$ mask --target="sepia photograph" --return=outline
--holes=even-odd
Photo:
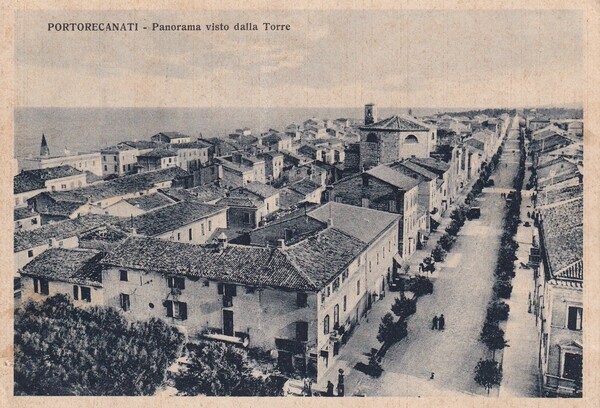
[[[14,15],[14,123],[12,160],[4,165],[12,179],[13,230],[12,270],[8,259],[4,276],[14,287],[13,396],[22,396],[395,397],[583,399],[584,395],[584,190],[585,12],[580,9],[306,9],[290,10],[17,10]]]

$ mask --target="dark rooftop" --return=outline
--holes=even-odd
[[[133,224],[139,234],[149,236],[154,236],[162,234],[192,223],[224,210],[224,207],[194,202],[181,201],[155,210],[129,219],[124,220],[119,224],[124,228],[129,227]]]
[[[138,158],[142,157],[155,158],[159,158],[172,157],[177,156],[177,153],[172,150],[165,149],[161,148],[156,148],[151,151],[138,155]]]
[[[88,214],[75,219],[58,222],[44,225],[37,229],[26,231],[17,231],[14,235],[14,252],[18,252],[24,250],[47,244],[50,238],[54,238],[60,240],[79,235],[86,231],[102,226],[111,224],[115,224],[122,219],[112,216]]]
[[[23,171],[14,177],[14,194],[18,194],[30,191],[38,190],[46,188],[45,183],[46,181],[51,180],[74,176],[82,174],[82,172],[70,166],[61,166],[57,167],[53,167],[44,169],[27,170]]]
[[[128,203],[141,209],[141,210],[148,211],[161,207],[174,203],[174,201],[165,195],[157,192],[157,193],[131,198],[124,200]]]
[[[192,245],[151,238],[131,237],[108,254],[101,262],[104,265],[133,268],[170,274],[176,274],[252,286],[263,286],[299,290],[314,290],[318,289],[308,277],[296,269],[281,251],[277,249],[229,245],[220,252],[213,246]]]
[[[28,207],[20,207],[14,209],[14,221],[17,221],[23,219],[34,217],[38,215],[34,210]]]
[[[92,250],[53,248],[44,252],[22,268],[21,273],[25,275],[41,277],[51,280],[92,286],[101,287],[101,268],[98,262],[104,254]]]

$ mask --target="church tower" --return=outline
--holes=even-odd
[[[44,133],[42,136],[40,151],[40,156],[42,157],[46,157],[50,156],[50,152],[45,137]]]
[[[364,125],[367,126],[372,124],[376,122],[377,114],[377,110],[376,105],[372,103],[369,103],[365,105],[364,112]]]

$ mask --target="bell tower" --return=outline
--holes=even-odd
[[[45,135],[43,133],[42,137],[40,149],[40,156],[45,157],[50,156],[50,153],[49,148],[46,141]]]
[[[367,126],[372,124],[376,122],[377,114],[377,110],[376,105],[372,103],[369,103],[365,105],[364,110],[364,125]]]

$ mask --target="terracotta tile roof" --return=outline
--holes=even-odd
[[[444,161],[429,157],[430,158],[412,158],[408,159],[409,161],[417,164],[430,170],[438,175],[442,175],[450,169],[450,165]]]
[[[319,184],[315,183],[308,179],[304,179],[299,181],[288,186],[288,189],[292,190],[305,196],[312,193],[321,187]]]
[[[380,165],[367,171],[366,173],[373,177],[383,181],[404,191],[408,191],[418,185],[418,180],[415,179],[406,175],[401,172],[386,165]]]
[[[247,234],[248,236],[246,243],[250,245],[267,246],[277,246],[279,239],[285,239],[285,245],[292,245],[301,241],[318,232],[327,228],[327,224],[309,216],[302,214],[298,214],[293,217],[280,220],[269,224],[251,231]]]
[[[330,283],[332,279],[341,273],[366,247],[363,242],[335,228],[328,228],[323,231],[316,234],[288,248],[284,251],[291,262],[299,270],[306,274],[316,287],[322,287]]]
[[[465,140],[465,143],[481,151],[485,151],[485,145],[482,141],[472,138]]]
[[[45,278],[49,280],[72,283],[91,286],[101,287],[101,269],[98,262],[102,258],[103,254],[93,250],[54,248],[44,252],[22,268],[21,273],[23,275]]]
[[[437,174],[421,166],[416,163],[406,160],[390,165],[392,168],[400,170],[402,168],[406,169],[409,171],[429,180],[434,180],[438,178]]]
[[[46,205],[37,205],[36,207],[38,212],[43,215],[69,217],[73,215],[78,209],[82,207],[85,203],[73,201],[57,201],[55,202],[51,202]]]
[[[56,201],[71,201],[86,202],[90,200],[94,202],[109,198],[131,194],[148,190],[154,188],[157,184],[178,179],[190,175],[187,171],[175,166],[165,169],[158,170],[116,178],[112,180],[95,184],[69,191],[46,193]]]
[[[101,153],[112,154],[116,154],[121,152],[122,151],[132,150],[136,149],[136,148],[130,145],[125,142],[126,143],[121,143],[115,146],[106,147],[101,149]]]
[[[365,130],[372,129],[379,129],[397,131],[408,131],[413,130],[418,131],[429,130],[430,128],[426,126],[421,122],[413,118],[403,117],[396,115],[369,125],[363,126],[360,128]]]
[[[536,152],[546,152],[558,149],[564,147],[573,143],[573,141],[566,137],[555,134],[551,135],[542,139],[532,141],[529,145],[529,151]]]
[[[123,220],[119,225],[124,228],[134,226],[139,234],[149,236],[153,236],[160,235],[208,217],[222,211],[226,211],[224,207],[194,202],[181,201],[171,205],[165,206],[135,217]]]
[[[316,286],[309,278],[299,271],[295,267],[280,250],[273,248],[266,248],[239,246],[229,244],[221,253],[213,246],[203,246],[186,244],[157,239],[138,237],[131,237],[112,251],[101,261],[101,265],[141,269],[160,273],[177,274],[245,285],[260,286],[299,290],[317,290]]]
[[[18,208],[14,208],[14,221],[17,221],[23,219],[34,217],[38,215],[34,210],[28,207],[22,207]]]
[[[543,190],[538,192],[537,197],[537,207],[554,204],[559,202],[578,198],[583,196],[583,184],[577,184],[579,185],[565,187],[556,189]]]
[[[555,206],[540,210],[542,216],[541,229],[541,237],[545,250],[545,254],[549,264],[550,273],[552,274],[582,259],[583,257],[583,198],[575,200],[568,201]]]
[[[26,231],[17,231],[14,235],[14,252],[18,252],[24,250],[47,244],[50,238],[54,238],[60,240],[80,235],[85,232],[99,227],[117,223],[122,220],[117,217],[102,215],[88,214],[72,220],[68,220],[44,225],[37,229]]]
[[[290,189],[286,187],[279,190],[280,194],[280,203],[279,207],[284,210],[291,209],[297,206],[301,201],[305,199],[304,195]]]
[[[27,170],[23,171],[14,177],[14,186],[13,188],[14,194],[18,194],[22,193],[46,188],[45,182],[51,180],[59,179],[78,175],[82,174],[82,172],[70,166],[60,166],[45,169]]]
[[[309,216],[322,222],[327,223],[330,218],[334,227],[339,230],[365,243],[369,244],[375,239],[385,230],[400,219],[400,215],[371,209],[334,202],[328,202],[328,203],[308,213]]]
[[[143,158],[147,157],[150,158],[160,158],[173,157],[177,156],[177,152],[171,150],[160,148],[156,148],[151,151],[141,154],[137,156],[138,158],[142,157]]]
[[[182,201],[187,200],[187,201],[194,200],[205,203],[217,200],[225,197],[228,190],[211,184],[212,185],[203,185],[187,189],[175,188],[164,189],[158,190],[178,201]]]
[[[145,211],[148,211],[174,203],[174,200],[169,198],[164,194],[158,192],[152,194],[126,199],[124,201]]]
[[[258,208],[256,207],[262,206],[263,201],[257,198],[255,200],[251,197],[224,197],[217,202],[217,205],[231,207]]]
[[[239,189],[245,189],[255,194],[264,199],[271,197],[279,193],[277,189],[263,183],[254,181],[246,184],[242,187],[239,187]]]
[[[151,149],[158,148],[156,147],[162,146],[158,143],[153,141],[141,140],[139,141],[130,141],[120,142],[117,146],[124,145],[125,145],[142,150]]]

